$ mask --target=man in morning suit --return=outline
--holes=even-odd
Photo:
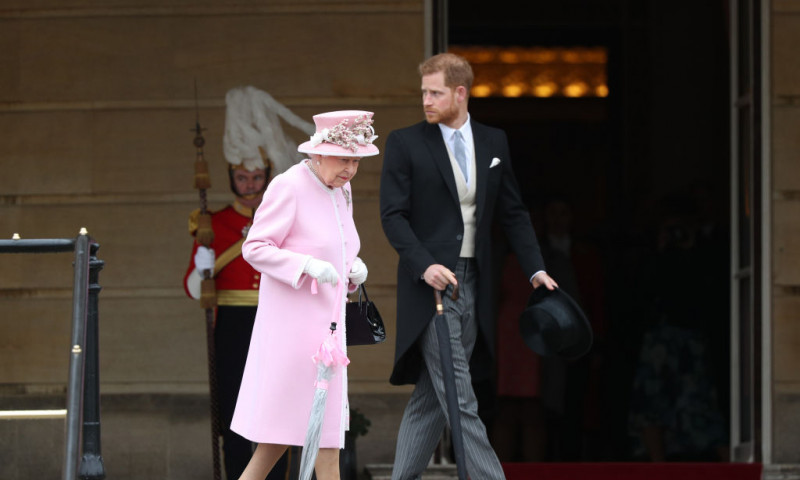
[[[436,314],[432,289],[444,290],[444,314],[449,327],[468,473],[474,480],[504,479],[501,466],[488,441],[485,427],[478,416],[478,405],[471,383],[470,359],[474,349],[488,352],[493,357],[495,339],[492,307],[491,226],[494,220],[501,226],[533,288],[557,288],[556,282],[547,275],[536,237],[513,174],[506,135],[503,131],[472,121],[467,106],[473,75],[469,63],[460,56],[445,53],[431,57],[420,65],[422,99],[426,121],[393,132],[387,137],[380,189],[380,208],[383,229],[389,241],[399,254],[395,362],[390,382],[395,385],[416,384],[399,428],[392,480],[418,479],[429,462],[447,421],[443,381],[434,318]],[[452,301],[449,294],[457,283],[460,291],[459,299]]]

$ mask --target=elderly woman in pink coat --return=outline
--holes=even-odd
[[[356,174],[361,158],[378,154],[372,122],[372,111],[339,111],[314,115],[316,133],[297,150],[311,156],[272,180],[255,215],[253,224],[242,247],[243,257],[262,274],[259,293],[259,304],[246,365],[231,426],[234,431],[258,445],[241,479],[263,480],[289,445],[303,446],[314,396],[317,370],[312,357],[330,332],[331,322],[337,322],[336,340],[346,353],[344,322],[346,295],[367,279],[367,268],[358,256],[360,242],[353,219],[353,205],[350,181]],[[343,448],[345,431],[350,427],[346,367],[339,367],[329,382],[318,455],[315,467],[318,480],[339,479],[339,449]]]

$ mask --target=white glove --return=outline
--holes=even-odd
[[[306,273],[313,278],[317,279],[319,283],[329,283],[334,286],[338,285],[339,275],[333,265],[326,261],[310,258],[306,264],[304,271]]]
[[[368,270],[366,266],[362,260],[357,256],[351,267],[348,277],[351,283],[355,285],[359,285],[365,282],[367,278],[368,274]]]
[[[214,250],[203,246],[199,246],[195,254],[194,259],[194,263],[197,270],[202,274],[206,270],[211,270],[213,277],[213,273],[215,261],[215,254]]]

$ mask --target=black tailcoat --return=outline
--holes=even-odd
[[[380,206],[382,225],[387,238],[399,255],[395,362],[390,382],[396,385],[415,383],[424,364],[415,342],[436,313],[432,289],[421,277],[431,264],[441,264],[454,271],[460,253],[464,228],[453,170],[439,126],[422,122],[406,128],[391,132],[386,141],[380,191]],[[506,135],[503,131],[471,121],[476,163],[476,236],[475,255],[479,276],[476,297],[476,312],[483,345],[494,358],[495,340],[493,304],[492,300],[491,231],[493,221],[497,221],[504,232],[524,271],[529,277],[539,270],[544,270],[544,264],[528,212],[521,199],[519,188],[513,173]]]

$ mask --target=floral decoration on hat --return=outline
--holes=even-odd
[[[310,139],[311,145],[316,147],[323,142],[329,142],[350,150],[354,152],[358,152],[358,146],[371,144],[379,137],[374,134],[374,129],[372,126],[373,120],[363,115],[359,115],[355,120],[352,128],[348,128],[349,119],[344,119],[332,128],[326,128],[319,132],[316,132]]]
[[[298,147],[298,151],[310,154],[349,157],[366,157],[379,154],[378,148],[373,144],[378,137],[375,133],[373,126],[372,112],[360,110],[346,110],[322,113],[314,116],[314,121],[316,125],[316,130],[309,140]]]

